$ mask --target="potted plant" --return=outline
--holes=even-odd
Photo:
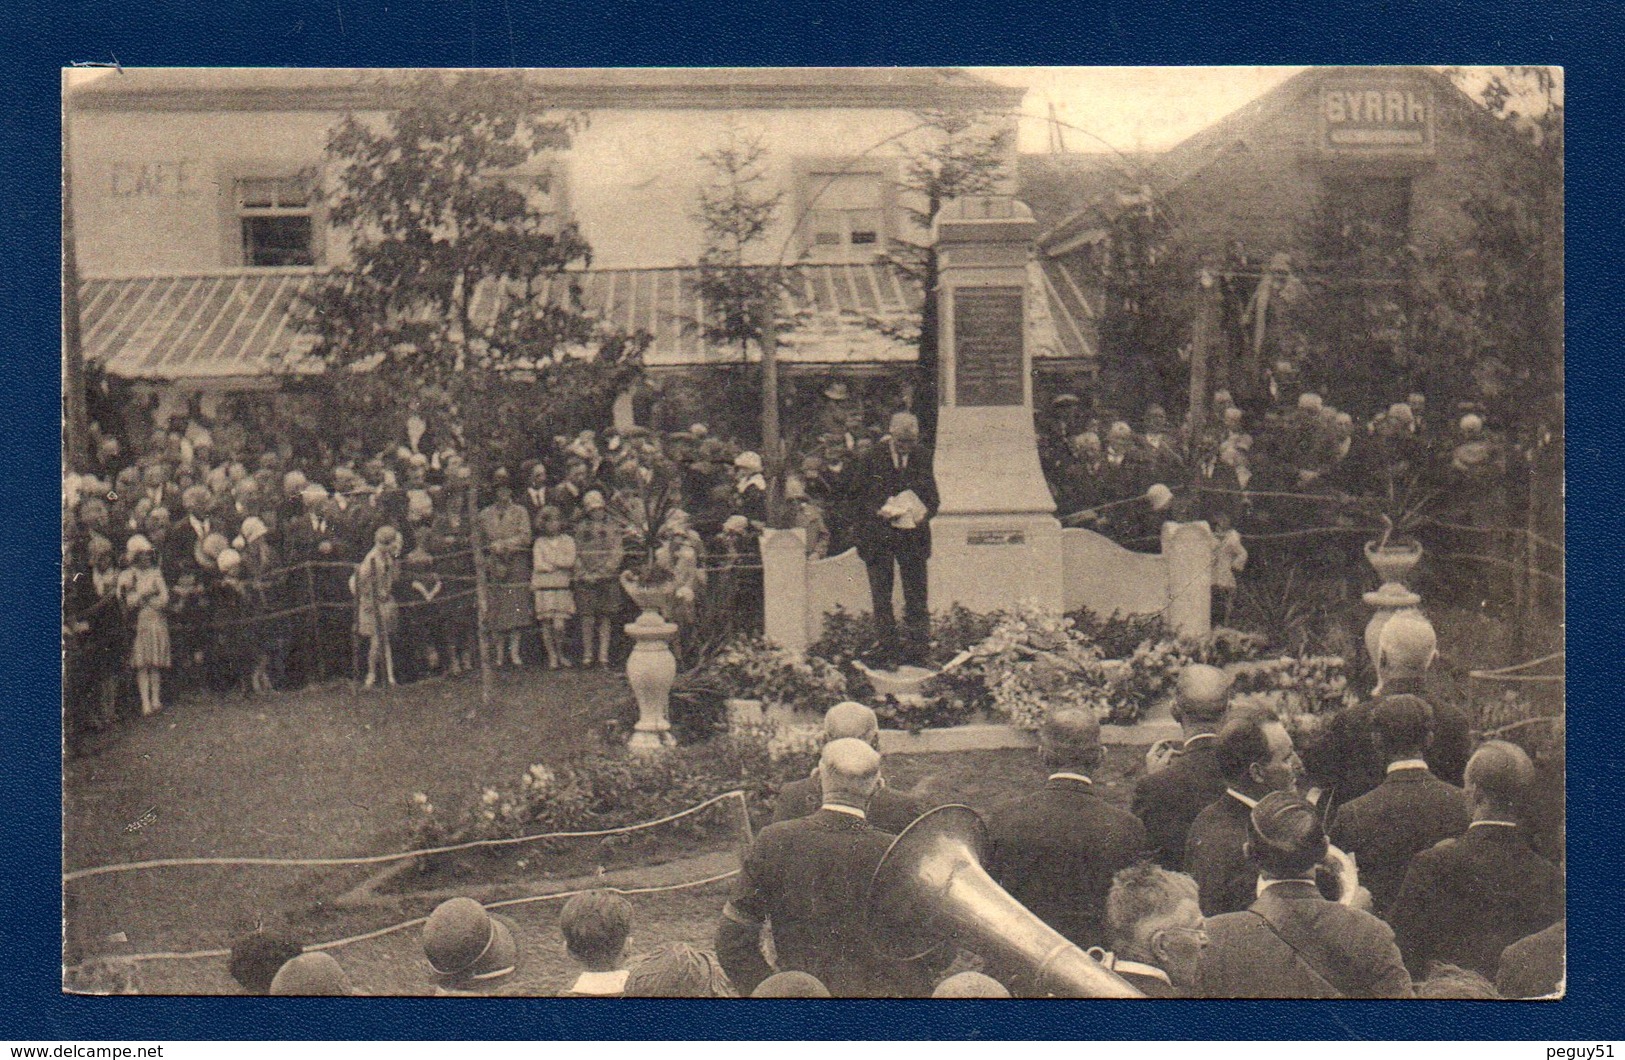
[[[660,561],[660,533],[673,512],[677,510],[678,493],[670,473],[664,468],[640,469],[637,487],[630,490],[617,490],[608,504],[611,516],[622,529],[630,563],[620,574],[620,581],[625,592],[643,612],[655,611],[668,618],[672,615],[675,574],[671,567]]]

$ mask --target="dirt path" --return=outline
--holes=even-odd
[[[402,847],[411,793],[422,790],[447,810],[474,796],[477,783],[498,776],[518,776],[533,762],[563,760],[589,748],[607,719],[623,716],[629,698],[623,677],[615,673],[523,671],[498,673],[491,709],[470,722],[463,717],[478,695],[473,679],[426,683],[391,692],[361,693],[342,685],[259,699],[193,699],[126,726],[98,751],[68,763],[64,773],[64,860],[67,869],[151,859],[202,856],[329,857],[387,852]],[[91,878],[68,886],[69,956],[208,947],[295,904],[338,893],[364,874],[331,870],[178,868]]]

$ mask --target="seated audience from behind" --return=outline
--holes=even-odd
[[[685,943],[675,942],[660,946],[642,958],[631,970],[627,978],[624,996],[630,998],[726,998],[738,996],[714,953],[699,950]]]
[[[796,971],[777,972],[763,980],[751,993],[751,998],[827,998],[831,996],[826,986],[816,977],[804,972]]]
[[[231,946],[228,967],[230,973],[247,994],[264,995],[269,993],[273,979],[282,966],[303,952],[303,946],[296,941],[262,929],[237,939]]]
[[[1436,965],[1428,979],[1416,985],[1415,995],[1418,999],[1437,1000],[1500,1000],[1502,996],[1491,982],[1479,973],[1450,964]]]
[[[897,835],[930,807],[908,793],[889,787],[883,775],[867,806],[868,822],[877,830]],[[847,701],[835,705],[825,713],[822,730],[822,740],[825,745],[839,739],[859,739],[878,751],[879,739],[879,722],[874,710],[860,703]],[[802,818],[819,810],[823,800],[818,772],[816,768],[810,776],[785,784],[775,803],[773,822]]]
[[[1432,738],[1432,713],[1427,703],[1418,696],[1403,693],[1377,701],[1370,716],[1374,745],[1386,764],[1386,780],[1371,791],[1340,807],[1330,834],[1337,846],[1357,857],[1361,879],[1373,896],[1373,911],[1382,916],[1394,899],[1414,855],[1466,830],[1472,817],[1465,793],[1432,775],[1423,756]]]
[[[269,990],[271,996],[352,996],[355,992],[346,974],[335,958],[324,952],[302,953],[285,964],[274,977]]]
[[[1412,974],[1425,974],[1434,962],[1455,964],[1487,976],[1496,975],[1502,951],[1514,942],[1550,926],[1565,915],[1562,872],[1533,849],[1519,822],[1520,807],[1534,778],[1534,767],[1525,751],[1506,741],[1489,741],[1474,752],[1466,771],[1466,792],[1474,819],[1464,834],[1416,854],[1388,914]]]
[[[1106,902],[1106,931],[1113,951],[1096,956],[1102,964],[1151,998],[1189,996],[1195,987],[1201,955],[1208,943],[1196,882],[1190,877],[1147,862],[1117,872]]]
[[[1216,765],[1226,785],[1224,793],[1199,813],[1189,828],[1184,860],[1185,870],[1198,882],[1202,912],[1209,917],[1245,909],[1254,901],[1257,869],[1245,854],[1250,812],[1260,799],[1273,792],[1291,792],[1303,770],[1290,736],[1278,719],[1266,709],[1233,710],[1220,728],[1215,748]]]
[[[1261,998],[1395,998],[1412,996],[1411,981],[1389,926],[1356,904],[1370,897],[1352,876],[1346,860],[1340,867],[1340,886],[1350,905],[1323,898],[1314,875],[1328,859],[1329,845],[1314,806],[1294,793],[1274,792],[1260,799],[1249,814],[1246,853],[1257,872],[1256,897],[1246,910],[1209,918],[1206,924],[1209,944],[1202,954],[1199,972],[1199,996]]]
[[[961,999],[973,999],[984,998],[1003,999],[1012,997],[1009,990],[996,980],[982,973],[971,971],[966,971],[950,976],[937,984],[932,993],[932,998]]]
[[[573,983],[561,996],[578,997],[617,997],[623,994],[628,974],[626,964],[633,914],[631,903],[625,897],[608,890],[597,890],[574,896],[566,902],[560,917],[560,929],[564,939],[567,955],[583,969]]]
[[[1500,995],[1507,998],[1527,998],[1548,997],[1562,993],[1566,976],[1566,920],[1560,920],[1550,927],[1511,944],[1502,951],[1495,986]]]

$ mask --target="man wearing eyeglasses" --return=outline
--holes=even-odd
[[[1105,927],[1114,949],[1110,954],[1091,950],[1091,955],[1150,998],[1193,997],[1201,956],[1208,943],[1195,880],[1185,874],[1168,871],[1152,863],[1144,862],[1116,872],[1105,906]]]

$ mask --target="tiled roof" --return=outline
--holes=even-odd
[[[168,380],[258,376],[297,359],[312,343],[298,325],[298,296],[316,281],[313,269],[245,270],[222,274],[87,280],[83,284],[81,303],[86,358],[106,365],[111,374],[131,379]],[[918,288],[895,270],[878,264],[823,264],[789,266],[782,318],[793,322],[782,334],[786,360],[807,363],[907,362],[915,356],[907,335],[916,324],[921,302]],[[629,270],[596,270],[566,275],[580,287],[584,304],[612,329],[646,333],[653,339],[645,358],[650,365],[666,367],[737,360],[738,350],[715,348],[706,342],[698,324],[704,315],[689,268]],[[1085,301],[1071,290],[1076,282],[1054,264],[1030,270],[1032,315],[1027,323],[1037,357],[1048,358],[1094,357],[1093,320]],[[491,312],[500,291],[489,286],[478,294],[470,312],[477,320]]]

